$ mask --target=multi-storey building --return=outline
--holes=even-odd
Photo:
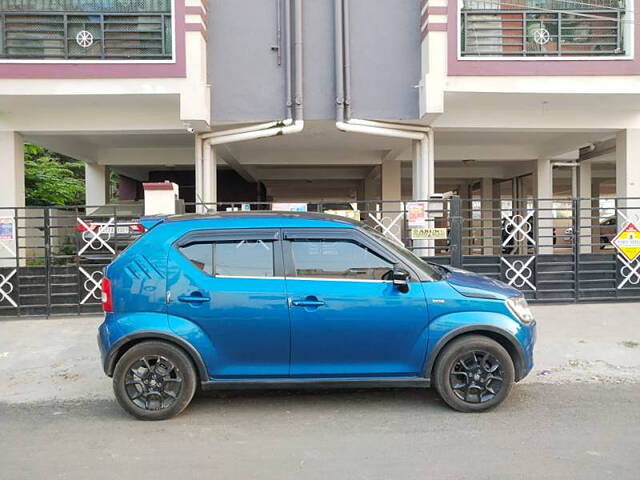
[[[327,202],[340,205],[361,200],[388,201],[396,211],[400,203],[455,191],[462,199],[463,238],[449,239],[463,249],[456,254],[495,254],[496,273],[509,281],[514,261],[504,267],[499,256],[512,253],[514,228],[525,253],[550,254],[560,242],[574,255],[599,251],[616,230],[615,220],[607,231],[598,224],[621,213],[629,218],[635,203],[620,199],[640,196],[640,105],[640,64],[635,1],[619,0],[0,0],[0,163],[3,173],[0,207],[24,206],[23,143],[31,142],[86,162],[87,205],[107,203],[109,171],[119,174],[119,200],[139,200],[142,182],[172,180],[186,202]],[[548,283],[591,281],[572,259],[575,268],[567,278]],[[611,282],[616,282],[619,260],[611,257]],[[437,253],[432,244],[424,253]]]
[[[0,0],[0,103],[1,157],[7,185],[0,193],[3,206],[23,204],[21,142],[34,142],[87,162],[87,204],[105,202],[105,174],[110,168],[123,175],[123,195],[134,195],[136,182],[169,178],[180,184],[186,200],[278,200],[408,198],[452,190],[494,198],[499,191],[542,197],[566,193],[636,195],[640,184],[633,159],[638,146],[638,103],[640,63],[636,53],[635,3],[622,0],[335,0],[211,0]],[[206,133],[270,122],[238,137],[208,136]],[[578,176],[572,167],[553,167],[554,159],[581,160]],[[361,121],[416,124],[400,129]]]

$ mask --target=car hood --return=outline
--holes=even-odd
[[[488,277],[453,267],[445,266],[449,274],[444,278],[456,291],[465,296],[479,298],[487,298],[491,299],[504,300],[508,298],[521,295],[520,291],[500,281],[492,279]]]

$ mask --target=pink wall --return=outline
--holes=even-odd
[[[629,75],[640,74],[640,60],[636,52],[640,52],[640,36],[634,31],[634,50],[636,54],[634,59],[590,60],[527,60],[523,59],[511,60],[476,60],[468,58],[463,60],[458,60],[458,46],[460,35],[458,29],[458,2],[454,0],[449,0],[448,13],[448,76],[459,76],[484,75],[490,76],[529,75],[564,75],[569,76],[592,75]],[[640,0],[636,0],[636,9],[640,8]]]
[[[185,77],[186,73],[185,62],[185,31],[192,29],[185,25],[185,16],[186,10],[184,0],[175,0],[175,28],[174,32],[175,44],[174,61],[166,63],[142,63],[134,61],[105,63],[85,63],[81,60],[75,63],[68,61],[57,63],[0,63],[0,78],[140,78],[163,77]]]

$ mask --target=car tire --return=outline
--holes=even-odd
[[[140,420],[163,420],[171,418],[179,414],[188,406],[194,395],[197,383],[197,375],[191,360],[183,350],[169,343],[160,341],[147,341],[135,345],[125,352],[115,366],[113,378],[113,388],[117,401],[125,411]]]
[[[508,395],[513,385],[515,378],[515,370],[513,362],[509,354],[502,345],[490,338],[478,335],[468,335],[455,340],[446,346],[438,357],[433,373],[434,385],[441,398],[452,408],[461,412],[481,412],[492,408],[500,404]]]

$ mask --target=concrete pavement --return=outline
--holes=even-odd
[[[535,370],[498,409],[482,414],[459,414],[445,407],[433,390],[388,390],[224,392],[197,396],[183,415],[166,422],[147,423],[131,420],[113,401],[110,380],[102,375],[95,339],[98,317],[8,321],[0,321],[0,479],[45,478],[84,479],[181,477],[185,479],[196,478],[341,479],[510,478],[638,478],[640,442],[640,329],[639,304],[534,306],[540,327]]]
[[[32,320],[0,321],[0,402],[38,402],[51,400],[112,399],[111,382],[102,373],[96,341],[97,326],[103,320],[97,317],[73,317]],[[524,383],[558,383],[577,382],[640,383],[640,304],[636,303],[607,304],[549,305],[533,307],[539,326],[538,341],[535,354],[535,368],[531,375],[525,379]]]
[[[398,390],[290,392],[246,392],[199,396],[184,414],[167,422],[139,422],[128,418],[112,400],[6,405],[0,404],[0,479],[154,479],[161,478],[234,480],[255,479],[291,480],[364,479],[374,480],[493,479],[638,479],[640,440],[638,436],[640,385],[582,384],[520,384],[500,408],[483,414],[461,414],[449,410],[431,390]]]

